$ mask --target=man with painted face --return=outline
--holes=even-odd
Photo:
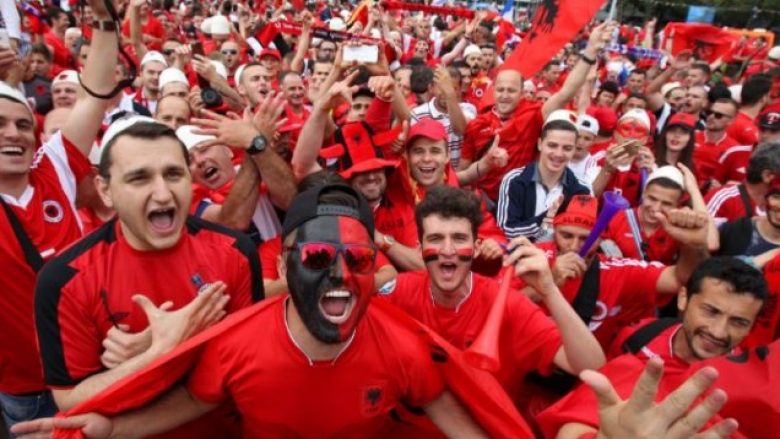
[[[476,231],[482,220],[479,198],[467,191],[439,184],[429,189],[424,200],[416,207],[416,218],[426,270],[403,273],[379,290],[380,295],[434,330],[459,349],[466,350],[489,323],[487,319],[500,288],[497,280],[471,272],[473,258],[479,254]],[[508,246],[512,250],[504,264],[504,269],[515,270],[516,276],[539,293],[553,318],[549,319],[538,307],[517,291],[510,292],[500,330],[499,349],[501,369],[495,374],[509,395],[516,398],[520,395],[525,375],[533,370],[545,374],[558,367],[575,374],[585,369],[597,369],[604,363],[604,356],[599,344],[562,295],[555,284],[543,252],[523,237],[511,241]]]
[[[372,242],[373,218],[367,203],[350,187],[343,185],[316,186],[298,195],[288,210],[283,229],[285,270],[291,294],[270,299],[254,314],[208,341],[188,378],[149,406],[108,420],[92,414],[89,419],[92,425],[106,426],[95,437],[122,436],[142,437],[163,432],[212,410],[217,404],[231,400],[240,414],[243,437],[367,437],[380,434],[391,421],[390,411],[402,403],[422,407],[436,425],[449,437],[485,437],[483,433],[460,404],[446,389],[440,372],[432,360],[431,349],[416,332],[379,306],[370,304],[373,287],[375,249]],[[159,342],[154,332],[152,346]]]
[[[681,319],[648,319],[621,331],[617,337],[610,352],[611,360],[605,367],[605,374],[612,378],[617,371],[617,364],[623,364],[618,374],[639,374],[643,366],[653,358],[663,359],[665,378],[687,372],[691,367],[705,360],[711,360],[738,353],[736,348],[748,334],[756,321],[767,298],[767,284],[758,270],[735,258],[718,257],[703,262],[696,268],[686,286],[679,291],[677,304],[681,315]],[[583,387],[572,392],[554,406],[539,415],[539,419],[547,436],[573,439],[595,431],[599,426],[596,401],[589,395],[589,390]],[[623,353],[635,356],[641,361],[626,362],[625,357],[611,361]]]

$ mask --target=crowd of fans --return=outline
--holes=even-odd
[[[4,333],[0,340],[0,409],[10,434],[49,437],[53,428],[80,429],[88,437],[169,435],[187,437],[458,436],[502,435],[473,407],[499,401],[523,427],[515,437],[687,437],[706,427],[711,437],[775,437],[779,411],[765,390],[738,385],[744,375],[775,366],[780,314],[780,46],[770,47],[765,37],[741,41],[728,56],[708,61],[686,51],[671,54],[659,41],[657,19],[638,25],[591,21],[531,78],[502,65],[534,28],[526,12],[516,11],[513,22],[493,11],[450,6],[436,13],[400,3],[135,0],[3,1],[0,14],[0,229],[0,303]],[[188,368],[164,373],[145,398],[120,390],[192,341],[201,346]],[[440,363],[475,365],[460,357],[485,341],[493,327],[496,367],[455,379]],[[120,409],[88,405],[112,390],[133,402]],[[483,383],[482,391],[462,392],[458,379]],[[714,382],[719,387],[688,412],[688,407]],[[615,44],[647,51],[608,51]],[[735,373],[730,361],[754,367]]]

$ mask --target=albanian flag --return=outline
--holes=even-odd
[[[500,68],[519,71],[525,79],[533,77],[555,56],[564,45],[572,40],[580,30],[588,24],[604,4],[604,0],[542,0],[534,15],[530,29],[522,40]],[[480,110],[493,105],[492,86],[485,95],[480,105]]]
[[[663,32],[662,47],[669,49],[673,56],[683,51],[691,51],[695,57],[710,63],[729,54],[738,42],[739,37],[724,29],[713,25],[697,23],[681,23],[673,22],[667,24]]]
[[[390,304],[380,300],[373,300],[370,306],[384,320],[393,320],[424,338],[431,350],[431,355],[440,367],[448,388],[460,401],[476,421],[491,437],[508,438],[533,438],[533,434],[495,378],[490,373],[473,368],[464,361],[462,353],[429,329]],[[186,341],[172,351],[136,373],[120,380],[95,396],[66,412],[65,416],[94,412],[107,416],[112,416],[147,404],[179,382],[197,361],[200,351],[206,342],[232,328],[241,324],[267,308],[286,298],[282,295],[259,303],[231,315],[221,322]],[[60,439],[78,439],[84,437],[80,430],[66,429],[56,429],[53,437]]]

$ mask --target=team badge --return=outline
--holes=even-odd
[[[363,389],[361,403],[361,412],[365,417],[369,417],[381,414],[386,396],[384,385],[378,384],[369,386]]]
[[[61,205],[57,201],[51,200],[44,200],[43,203],[43,214],[44,220],[50,223],[57,223],[63,220],[64,215],[64,211]]]

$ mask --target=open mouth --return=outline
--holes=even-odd
[[[174,221],[176,209],[172,207],[168,208],[160,208],[152,210],[147,216],[152,229],[157,233],[163,235],[171,233],[174,229]]]
[[[0,147],[0,154],[18,157],[23,155],[25,150],[23,147],[19,146],[3,146],[5,147]]]
[[[355,298],[351,291],[341,289],[337,289],[328,291],[320,297],[319,306],[320,311],[327,321],[337,325],[346,321],[349,317],[354,306]]]
[[[437,167],[418,167],[418,171],[419,171],[421,177],[428,179],[433,178],[435,174],[436,168]]]
[[[211,166],[207,167],[203,174],[205,182],[209,183],[213,183],[218,179],[219,169],[215,167]]]
[[[439,265],[439,270],[445,279],[449,279],[453,278],[457,269],[457,264],[454,262],[441,262]]]

